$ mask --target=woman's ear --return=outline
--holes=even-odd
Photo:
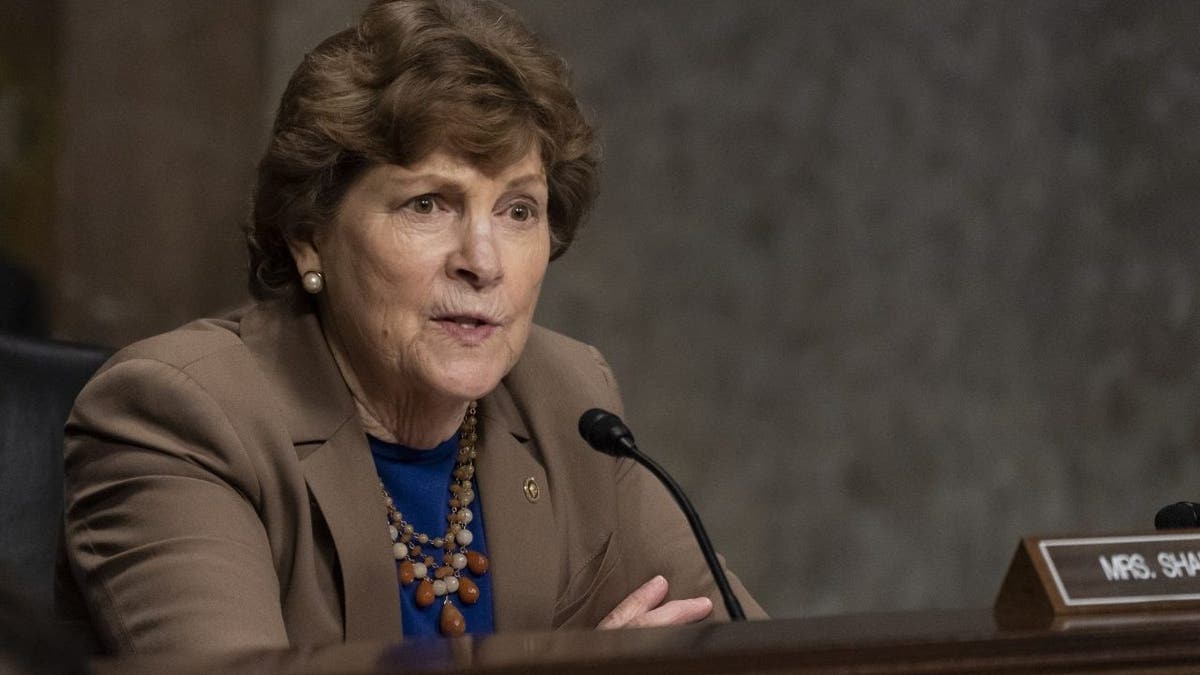
[[[304,239],[288,239],[288,246],[300,276],[311,271],[322,272],[321,260],[315,244],[315,236]]]

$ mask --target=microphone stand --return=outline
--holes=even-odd
[[[728,579],[717,558],[713,547],[699,516],[681,488],[659,464],[639,450],[630,436],[627,442],[620,442],[624,454],[632,458],[647,469],[666,487],[682,510],[692,530],[723,599],[727,611],[732,621],[745,621],[745,614],[729,583]]]

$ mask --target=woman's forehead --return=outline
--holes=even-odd
[[[519,161],[497,166],[486,165],[467,156],[439,150],[425,156],[420,160],[404,165],[385,163],[371,167],[359,181],[359,185],[368,190],[386,191],[400,187],[419,185],[422,190],[447,189],[451,187],[473,185],[485,181],[499,185],[504,190],[529,190],[543,192],[547,191],[546,172],[539,154],[531,151]]]
[[[503,163],[484,162],[460,152],[439,148],[429,153],[420,159],[405,165],[393,164],[382,164],[372,171],[380,179],[387,181],[409,181],[425,179],[466,182],[484,178],[492,181],[509,184],[536,182],[544,185],[546,181],[545,169],[538,148],[532,148],[515,162]]]

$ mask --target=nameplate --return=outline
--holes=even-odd
[[[996,609],[1003,612],[1046,613],[1060,615],[1130,611],[1169,611],[1200,608],[1200,530],[1134,535],[1046,538],[1029,538],[1022,540],[997,598]]]

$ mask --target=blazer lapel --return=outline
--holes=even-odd
[[[386,528],[386,514],[377,487],[378,479],[366,440],[356,418],[351,416],[328,441],[302,460],[305,479],[330,529],[339,560],[344,594],[345,636],[346,641],[378,639],[397,640],[402,634],[397,578]]]
[[[307,298],[297,297],[255,305],[241,320],[241,336],[271,383],[282,405],[278,413],[289,429],[309,490],[332,535],[341,574],[346,640],[400,640],[402,632],[397,580],[386,528],[386,516],[378,488],[378,479],[364,432],[359,424],[353,401],[326,343],[318,320]]]
[[[497,631],[532,630],[550,630],[558,585],[558,547],[551,493],[543,466],[537,461],[532,443],[516,409],[503,386],[480,403],[480,433],[476,480],[482,501],[489,554],[494,561],[492,573],[494,625]],[[525,486],[530,478],[536,487],[536,499],[532,499]]]

